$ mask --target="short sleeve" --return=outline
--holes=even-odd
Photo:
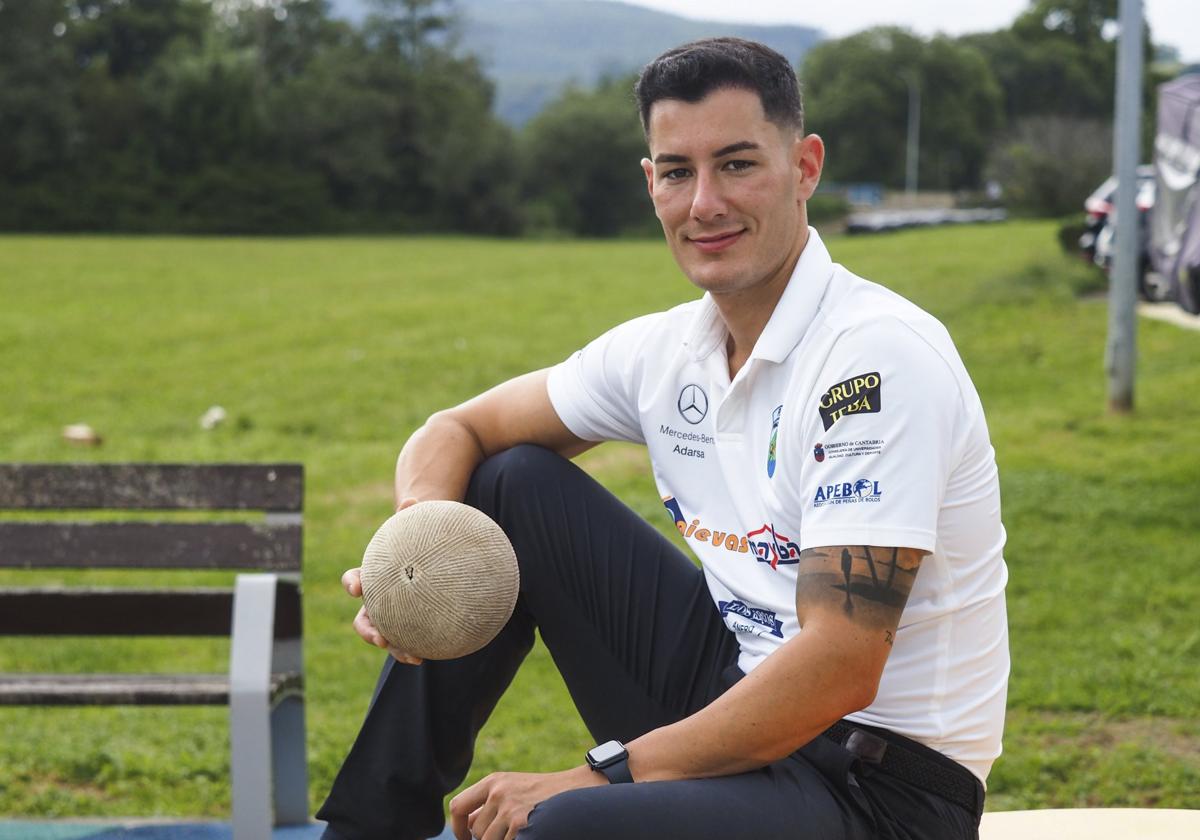
[[[933,552],[937,539],[938,517],[962,428],[963,402],[954,367],[928,339],[900,319],[888,318],[846,331],[835,341],[804,407],[798,444],[804,453],[797,494],[805,506],[801,518],[801,549],[833,545],[869,545],[907,547]]]
[[[622,324],[608,331],[551,369],[548,379],[548,391],[551,402],[559,417],[572,433],[585,440],[645,443],[637,403],[638,387],[644,367],[643,351],[645,340],[659,315],[648,315]]]

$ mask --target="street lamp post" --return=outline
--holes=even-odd
[[[909,98],[906,158],[906,194],[909,199],[913,199],[917,193],[918,176],[921,94],[919,80],[915,71],[909,71],[904,77],[908,87]]]
[[[1134,405],[1134,377],[1136,358],[1136,307],[1138,271],[1140,262],[1139,217],[1136,202],[1138,189],[1136,172],[1140,139],[1143,18],[1141,0],[1120,0],[1118,57],[1114,141],[1114,163],[1117,176],[1115,257],[1110,278],[1109,301],[1109,326],[1105,364],[1108,377],[1108,399],[1110,411],[1131,412]]]

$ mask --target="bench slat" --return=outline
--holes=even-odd
[[[264,571],[299,571],[301,567],[302,524],[113,522],[0,522],[0,568],[168,568],[191,569],[252,569]]]
[[[0,706],[44,705],[49,706],[115,705],[226,705],[229,701],[229,680],[227,675],[123,674],[52,674],[48,675],[0,675]],[[303,676],[298,673],[278,673],[271,676],[271,698],[299,691],[303,688]]]
[[[232,630],[233,589],[220,588],[133,589],[44,587],[40,588],[0,588],[0,635],[43,636],[228,636]],[[280,580],[276,586],[275,639],[296,639],[302,636],[302,613],[299,587],[296,583]]]
[[[303,506],[303,466],[299,464],[8,464],[0,464],[0,509],[181,509],[301,511]]]

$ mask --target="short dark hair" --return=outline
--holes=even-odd
[[[795,71],[786,58],[774,50],[757,42],[731,37],[720,37],[693,41],[668,51],[652,61],[642,71],[634,89],[643,128],[648,133],[650,110],[655,102],[665,99],[676,99],[691,103],[698,102],[718,88],[739,88],[758,93],[767,119],[778,125],[803,132],[803,107],[799,84]]]

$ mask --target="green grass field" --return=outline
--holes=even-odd
[[[458,238],[294,240],[0,237],[0,460],[303,461],[307,470],[305,593],[311,787],[315,810],[356,731],[381,659],[348,628],[355,607],[337,584],[391,508],[391,467],[404,439],[428,414],[519,372],[554,363],[613,323],[696,296],[659,242],[515,242]],[[1200,807],[1200,465],[1200,334],[1144,319],[1139,324],[1138,411],[1130,417],[1106,415],[1103,359],[1107,317],[1104,300],[1075,294],[1089,281],[1083,268],[1058,254],[1052,224],[1024,223],[829,240],[835,260],[906,295],[945,320],[982,394],[1000,464],[1006,525],[1013,663],[1006,748],[990,779],[990,809],[1096,805]],[[20,709],[0,708],[0,816],[223,815],[229,804],[226,712],[222,709]],[[482,736],[471,780],[495,769],[555,769],[576,764],[590,742],[543,650],[538,648]],[[0,639],[0,670],[221,670],[226,658],[220,642],[6,639]],[[641,513],[671,533],[639,449],[609,445],[584,456],[585,465]],[[106,439],[98,449],[74,449],[59,438],[62,426],[90,422]],[[214,403],[229,410],[229,422],[208,433],[196,421]],[[6,571],[0,583],[48,583],[58,578]]]

